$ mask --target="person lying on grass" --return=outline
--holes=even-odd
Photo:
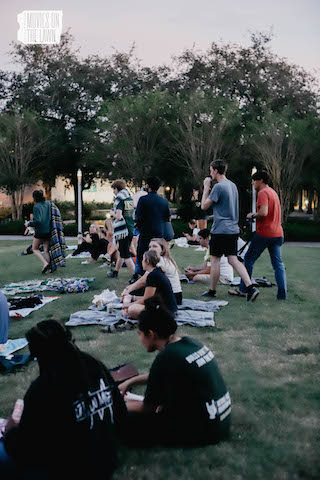
[[[154,250],[161,257],[158,265],[169,279],[174,294],[176,298],[177,305],[182,305],[182,291],[178,266],[171,256],[168,242],[162,238],[153,238],[149,244],[149,250]],[[141,277],[135,282],[124,289],[121,295],[121,301],[123,301],[124,297],[129,294],[134,295],[144,295],[144,291],[149,273],[146,271],[142,277]]]
[[[197,340],[187,337],[176,336],[177,325],[173,315],[165,307],[162,301],[156,297],[145,300],[145,308],[140,314],[138,320],[138,333],[142,344],[148,352],[159,352],[152,365],[149,374],[139,375],[128,380],[119,385],[120,390],[124,394],[135,385],[146,384],[146,391],[143,401],[127,400],[126,404],[129,412],[128,425],[129,431],[134,433],[131,440],[133,444],[195,445],[212,444],[228,437],[231,421],[231,400],[225,384],[212,351]]]
[[[167,277],[163,272],[161,268],[157,267],[160,261],[160,256],[155,250],[149,250],[144,253],[142,263],[144,271],[149,273],[146,279],[144,294],[143,296],[131,295],[125,295],[122,297],[123,309],[123,315],[128,314],[129,318],[137,319],[141,311],[143,311],[145,307],[145,301],[157,294],[159,296],[163,299],[166,307],[174,314],[177,312],[177,303],[170,282]]]
[[[109,372],[103,364],[88,354],[79,350],[72,340],[70,331],[55,320],[46,320],[39,323],[28,331],[26,335],[32,357],[36,357],[39,365],[39,375],[31,385],[24,398],[24,407],[20,422],[8,421],[3,441],[0,441],[0,479],[30,478],[53,479],[59,478],[100,480],[110,478],[116,465],[117,437],[122,423],[126,421],[127,413],[124,401]]]

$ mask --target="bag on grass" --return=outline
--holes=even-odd
[[[135,366],[133,364],[127,363],[110,369],[109,370],[109,371],[113,378],[116,384],[119,384],[123,382],[128,379],[138,375],[139,373]]]

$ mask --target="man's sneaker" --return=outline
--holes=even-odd
[[[247,294],[247,302],[252,301],[250,302],[254,302],[259,294],[261,292],[254,287],[252,287]]]
[[[210,289],[210,290],[207,291],[200,295],[203,297],[215,298],[216,296],[216,291],[214,291]]]
[[[115,271],[109,272],[108,271],[107,276],[111,278],[118,278],[118,271],[117,271],[113,270]]]

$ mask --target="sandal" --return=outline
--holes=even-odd
[[[246,293],[241,292],[239,289],[229,289],[228,292],[229,295],[234,296],[242,297],[246,297]]]
[[[50,268],[50,264],[48,263],[42,270],[42,274],[44,274],[48,272],[49,272]]]

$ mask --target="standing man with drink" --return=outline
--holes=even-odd
[[[217,159],[210,164],[210,173],[211,177],[207,177],[203,183],[204,187],[201,205],[202,210],[207,210],[212,204],[213,208],[214,223],[211,230],[210,249],[211,262],[210,281],[210,289],[201,296],[212,297],[216,297],[216,288],[220,275],[220,262],[222,255],[226,256],[230,265],[234,268],[242,280],[247,289],[247,301],[254,301],[260,292],[253,286],[249,275],[245,267],[237,258],[237,244],[239,233],[238,219],[239,215],[239,208],[238,191],[236,185],[226,178],[227,166],[224,160]],[[211,178],[216,181],[217,182],[211,190]]]

